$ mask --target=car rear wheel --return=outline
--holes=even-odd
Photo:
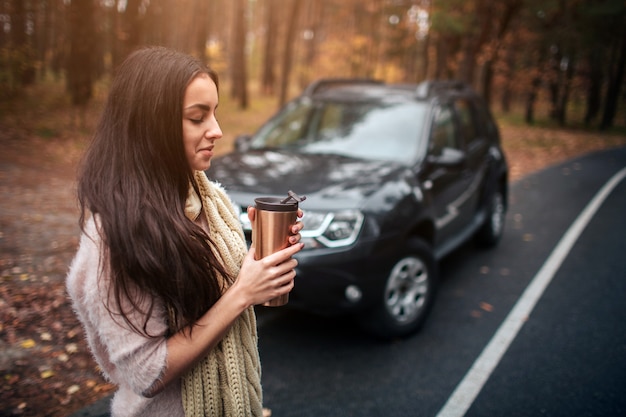
[[[423,324],[431,308],[435,294],[437,278],[437,268],[430,246],[421,239],[414,238],[407,242],[407,251],[397,259],[388,274],[379,303],[369,313],[362,316],[361,323],[365,329],[374,335],[386,339],[407,336],[416,332]]]
[[[484,224],[477,232],[476,237],[478,244],[484,247],[493,247],[498,243],[503,233],[506,213],[506,207],[503,192],[498,188],[492,195],[489,201],[487,209],[487,216]]]

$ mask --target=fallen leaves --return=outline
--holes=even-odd
[[[543,168],[592,151],[618,146],[626,145],[626,137],[622,135],[603,134],[599,132],[590,132],[562,129],[556,129],[522,126],[501,126],[502,144],[509,163],[510,175],[510,180],[514,181],[527,174]],[[582,167],[574,165],[574,170]],[[564,171],[564,176],[570,173]]]
[[[45,172],[37,162],[32,160],[27,164],[17,164],[10,154],[3,153],[0,158],[3,170],[0,176],[0,415],[4,417],[65,416],[111,393],[114,387],[103,379],[90,354],[79,323],[73,312],[64,287],[65,274],[78,242],[77,213],[71,178],[59,176],[59,171]],[[45,149],[41,155],[45,158]]]
[[[25,349],[30,349],[36,346],[36,342],[32,339],[28,339],[20,343],[20,346]]]
[[[493,305],[490,304],[486,302],[481,302],[480,304],[480,308],[485,311],[488,312],[492,312],[493,310]]]
[[[50,369],[46,369],[42,371],[41,370],[40,376],[42,379],[46,379],[50,378],[54,376],[54,371],[53,371]]]
[[[479,303],[479,309],[475,309],[470,312],[470,316],[474,318],[481,318],[483,314],[483,312],[487,312],[489,313],[493,312],[494,308],[495,307],[491,304],[483,301]]]
[[[76,410],[109,394],[115,388],[104,381],[87,348],[80,325],[74,315],[65,291],[63,275],[51,275],[47,283],[39,279],[21,280],[21,272],[13,267],[3,272],[0,288],[0,321],[4,324],[0,329],[0,416],[67,416],[69,410]],[[28,276],[36,279],[38,274],[33,273]]]

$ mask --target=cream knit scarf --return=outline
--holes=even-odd
[[[260,381],[261,371],[258,350],[256,320],[254,311],[251,306],[235,322],[221,342],[203,359],[182,378],[182,399],[186,417],[237,417],[262,416],[262,393]],[[196,220],[201,211],[205,214],[211,239],[216,253],[231,276],[236,277],[247,250],[241,226],[231,202],[222,188],[208,180],[204,172],[195,171],[195,180],[201,193],[199,197],[191,186],[185,212],[188,218]],[[225,288],[231,283],[225,282]]]

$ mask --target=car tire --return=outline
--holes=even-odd
[[[476,241],[480,246],[488,248],[493,247],[497,245],[503,233],[504,229],[506,213],[506,207],[504,194],[500,188],[497,188],[491,195],[487,204],[487,215],[484,223],[475,235]]]
[[[402,338],[410,335],[418,331],[426,319],[432,307],[436,291],[438,270],[431,247],[424,240],[417,238],[412,238],[407,242],[406,249],[395,261],[388,274],[378,302],[373,309],[360,316],[360,323],[364,329],[374,336],[384,339]]]

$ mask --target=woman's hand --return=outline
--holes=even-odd
[[[300,242],[301,237],[300,232],[304,226],[299,220],[292,226],[291,231],[293,235],[288,238],[291,246],[258,260],[254,259],[255,247],[251,248],[244,259],[239,275],[233,287],[243,295],[247,304],[252,305],[261,304],[269,300],[289,292],[293,289],[297,260],[292,257],[305,246]],[[248,216],[250,220],[254,225],[256,210],[252,207],[248,207]],[[298,208],[298,219],[303,216],[302,210]]]
[[[247,305],[258,305],[291,291],[294,286],[294,279],[296,275],[295,269],[298,263],[292,256],[301,250],[303,246],[301,242],[273,254],[267,256],[259,260],[254,260],[254,247],[251,248],[244,259],[241,269],[236,281],[231,288],[237,290],[244,297]]]

